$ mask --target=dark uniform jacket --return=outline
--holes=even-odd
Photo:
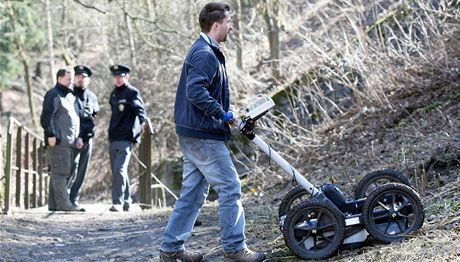
[[[140,142],[140,125],[145,121],[146,115],[143,101],[138,90],[133,86],[128,83],[126,83],[119,87],[115,87],[111,93],[110,98],[110,103],[112,112],[109,129],[109,141],[125,141]]]
[[[77,86],[74,90],[74,94],[76,95],[77,99],[77,105],[78,113],[80,117],[80,133],[79,137],[81,137],[84,143],[88,142],[90,138],[94,137],[95,127],[94,118],[99,111],[99,105],[97,100],[97,96],[91,91],[87,89],[77,88]]]
[[[216,43],[213,43],[206,35],[202,34],[195,42],[190,49],[185,59],[182,70],[177,90],[174,111],[174,118],[176,126],[176,133],[180,135],[198,138],[224,141],[230,139],[230,130],[228,124],[221,120],[225,112],[229,111],[229,91],[227,75],[225,65],[225,58]]]
[[[43,105],[43,110],[40,119],[45,135],[45,141],[47,144],[47,138],[52,137],[56,137],[56,141],[58,145],[74,145],[76,140],[78,137],[80,129],[80,121],[75,106],[75,97],[70,89],[57,83],[54,87],[47,92],[44,98]]]

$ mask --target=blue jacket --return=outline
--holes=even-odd
[[[221,120],[225,112],[229,110],[230,101],[227,74],[225,64],[225,58],[219,47],[211,42],[209,38],[206,41],[203,37],[207,37],[202,34],[195,42],[190,49],[185,59],[182,70],[177,90],[174,111],[174,116],[176,127],[176,134],[191,137],[224,141],[230,139],[230,129],[227,123]]]
[[[110,98],[111,111],[112,111],[109,128],[109,139],[111,142],[116,141],[121,141],[140,142],[140,125],[145,121],[146,115],[143,101],[138,90],[133,86],[127,83],[119,87],[115,87],[111,93]]]

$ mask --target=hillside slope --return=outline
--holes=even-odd
[[[352,108],[318,133],[319,144],[298,152],[288,152],[298,169],[311,181],[318,185],[333,182],[352,198],[356,183],[367,173],[382,168],[395,168],[408,177],[421,195],[425,208],[425,224],[417,236],[401,244],[394,244],[387,246],[381,246],[377,243],[372,243],[370,247],[349,251],[343,250],[331,260],[356,261],[398,261],[413,259],[418,261],[453,260],[459,259],[460,251],[460,174],[460,70],[453,70],[448,74],[438,74],[438,72],[413,72],[420,76],[420,84],[406,87],[388,94],[390,105],[386,107],[369,105],[361,108]],[[289,176],[279,169],[273,166],[270,170],[283,177],[264,175],[264,187],[246,197],[246,206],[253,206],[253,202],[276,210],[282,198],[292,186]],[[282,240],[278,238],[277,256],[290,256]],[[267,162],[259,161],[260,166]],[[254,235],[264,234],[258,231]]]

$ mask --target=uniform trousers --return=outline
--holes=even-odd
[[[109,147],[109,152],[111,165],[112,177],[112,204],[116,205],[120,205],[129,206],[132,201],[129,188],[130,186],[128,174],[128,166],[133,147],[132,142],[128,141],[111,141]]]

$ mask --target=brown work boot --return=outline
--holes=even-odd
[[[172,253],[166,252],[160,250],[160,262],[175,262],[179,261],[186,262],[198,262],[202,260],[203,258],[203,254],[199,252],[187,251],[176,252]]]
[[[248,247],[237,252],[231,253],[225,253],[224,251],[224,257],[227,258],[231,259],[235,261],[244,262],[260,262],[264,260],[265,258],[265,254],[260,252],[255,252],[249,249]]]

